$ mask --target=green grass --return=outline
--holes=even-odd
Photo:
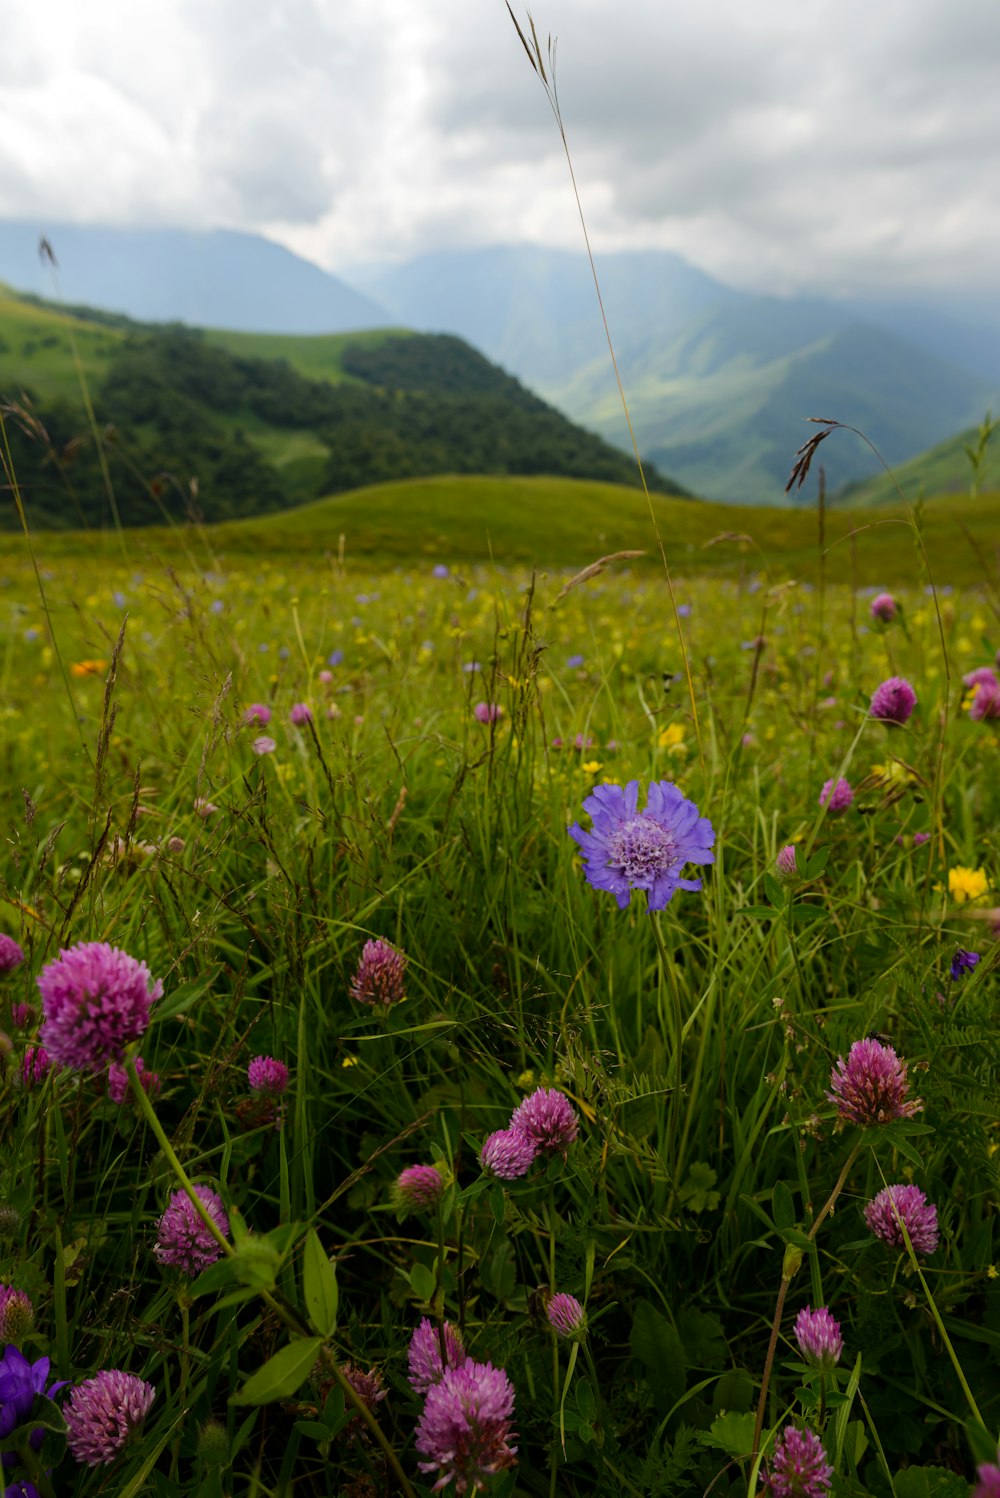
[[[973,472],[965,447],[977,448],[977,428],[969,428],[893,469],[892,475],[883,473],[867,482],[845,490],[839,498],[853,509],[897,503],[900,491],[911,501],[930,496],[954,496],[958,502],[969,493]],[[1000,479],[1000,449],[995,442],[987,447],[980,485],[984,490],[995,489]]]
[[[300,335],[262,334],[210,329],[204,331],[207,341],[240,356],[283,360],[306,378],[335,383],[347,382],[362,383],[344,371],[342,365],[342,351],[349,345],[376,346],[388,339],[409,336],[409,330],[388,328],[371,331],[310,336]]]
[[[23,301],[0,285],[0,396],[16,400],[24,390],[48,398],[65,400],[81,406],[80,383],[73,359],[74,344],[91,388],[100,381],[123,336],[117,330],[69,316],[51,308],[37,306]]]

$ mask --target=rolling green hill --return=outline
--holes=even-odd
[[[972,427],[965,430],[894,468],[892,475],[884,473],[865,482],[844,486],[835,497],[836,502],[858,508],[881,505],[899,500],[900,491],[911,501],[925,497],[943,495],[968,495],[973,482],[974,472],[967,448],[976,451],[982,429]],[[995,435],[985,445],[979,483],[980,490],[1000,488],[1000,444]]]
[[[650,503],[634,489],[574,479],[524,476],[486,477],[448,475],[388,483],[345,493],[283,513],[201,528],[149,528],[128,532],[52,533],[44,538],[42,555],[120,558],[122,545],[138,560],[152,552],[172,561],[202,557],[202,565],[266,555],[292,568],[342,556],[347,565],[424,570],[441,561],[454,568],[478,563],[576,570],[615,550],[637,550],[644,555],[621,564],[646,574],[662,573],[653,516],[675,577],[766,573],[772,584],[791,579],[815,582],[819,573],[815,511],[722,505],[654,495]],[[902,510],[889,507],[878,514],[840,510],[827,515],[827,578],[880,589],[926,581],[923,560]],[[1000,491],[979,498],[927,503],[923,512],[924,544],[938,585],[984,584],[986,570],[1000,563]]]
[[[213,521],[284,510],[315,497],[381,481],[439,473],[551,473],[630,485],[638,482],[633,460],[597,436],[581,429],[455,336],[380,332],[314,337],[211,333],[181,327],[132,325],[125,319],[56,309],[9,295],[0,297],[0,398],[8,404],[7,426],[18,484],[36,526],[138,524],[189,518]],[[683,492],[650,467],[649,482],[671,492]],[[95,417],[91,421],[81,391],[82,370]],[[9,527],[15,518],[11,507],[0,511]]]

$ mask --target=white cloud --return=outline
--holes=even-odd
[[[217,0],[162,0],[138,8],[132,0],[52,0],[44,7],[19,7],[0,62],[0,214],[86,221],[222,224],[265,231],[331,267],[449,244],[540,241],[576,247],[580,233],[555,124],[500,0]],[[813,0],[679,0],[668,8],[659,0],[552,0],[535,15],[540,35],[557,34],[560,99],[589,226],[598,247],[664,246],[743,286],[832,289],[959,284],[999,289],[1000,209],[992,189],[1000,166],[999,7],[991,0]]]

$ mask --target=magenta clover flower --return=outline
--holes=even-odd
[[[929,1254],[935,1252],[939,1237],[936,1206],[927,1202],[926,1196],[918,1187],[908,1184],[896,1184],[885,1188],[865,1206],[864,1215],[866,1224],[874,1235],[891,1247],[905,1248],[900,1221],[905,1225],[914,1253]]]
[[[65,1415],[68,1428],[68,1449],[78,1463],[94,1468],[112,1462],[143,1422],[155,1399],[155,1387],[134,1375],[120,1370],[101,1370],[96,1375],[73,1388],[66,1404]]]
[[[901,1060],[893,1049],[870,1036],[852,1045],[846,1062],[839,1056],[831,1075],[831,1091],[826,1094],[828,1100],[836,1104],[840,1120],[865,1127],[911,1117],[923,1108],[921,1099],[907,1100],[908,1083],[906,1062]]]
[[[969,708],[969,718],[973,721],[994,721],[1000,718],[1000,684],[981,683],[977,686],[974,698]]]
[[[434,1207],[440,1199],[444,1189],[444,1177],[433,1165],[418,1164],[405,1168],[399,1175],[392,1189],[393,1200],[398,1207],[416,1210]]]
[[[578,1337],[586,1330],[587,1318],[583,1305],[573,1296],[564,1292],[559,1292],[551,1296],[546,1306],[546,1316],[550,1325],[559,1337],[564,1338]]]
[[[801,1430],[789,1424],[777,1439],[763,1478],[763,1484],[775,1498],[823,1498],[830,1490],[833,1469],[826,1459],[826,1454],[820,1438],[810,1429]]]
[[[154,1257],[163,1265],[176,1268],[193,1278],[220,1258],[222,1251],[216,1239],[202,1220],[185,1191],[181,1189],[172,1195],[158,1223]],[[229,1221],[223,1202],[215,1191],[205,1185],[194,1185],[194,1191],[223,1236],[229,1233]]]
[[[404,998],[404,978],[407,956],[386,941],[377,938],[365,942],[358,967],[350,987],[350,996],[359,1002],[386,1007]]]
[[[478,702],[473,709],[473,715],[480,724],[487,725],[495,724],[503,714],[503,707],[494,703]]]
[[[869,712],[871,717],[891,725],[901,725],[907,722],[913,711],[917,701],[915,691],[908,681],[900,677],[892,677],[881,683],[872,695]]]
[[[513,1180],[524,1176],[530,1168],[537,1152],[534,1142],[523,1131],[512,1127],[489,1134],[480,1153],[480,1163],[483,1169],[501,1180]]]
[[[24,960],[24,952],[18,942],[4,933],[0,933],[0,976],[4,976],[17,968]]]
[[[162,982],[152,977],[145,963],[106,943],[80,943],[65,951],[44,968],[37,981],[43,1004],[44,1022],[40,1037],[52,1061],[79,1071],[102,1071],[112,1061],[122,1062],[124,1049],[144,1033],[149,1023],[151,1006],[163,993]]]
[[[272,720],[272,709],[265,704],[255,703],[247,707],[243,715],[243,723],[249,726],[253,725],[264,727]]]
[[[289,717],[290,723],[294,726],[301,726],[312,720],[313,715],[311,709],[308,704],[302,703],[295,703],[290,710]]]
[[[469,1361],[458,1329],[446,1321],[441,1329],[424,1316],[412,1334],[408,1352],[408,1378],[411,1386],[417,1394],[424,1395],[433,1386],[440,1382],[446,1368],[456,1368]],[[442,1362],[442,1341],[444,1350],[444,1362]]]
[[[425,1460],[418,1463],[421,1473],[439,1475],[433,1489],[440,1489],[454,1482],[456,1495],[475,1493],[486,1484],[486,1479],[513,1465],[517,1448],[509,1444],[514,1401],[514,1390],[505,1372],[489,1363],[482,1364],[469,1360],[460,1366],[446,1368],[440,1381],[427,1390],[423,1412],[416,1430],[415,1448]]]
[[[130,1091],[128,1075],[124,1067],[112,1061],[108,1070],[107,1086],[108,1096],[112,1102],[119,1106],[123,1104]],[[160,1078],[157,1073],[147,1071],[142,1056],[137,1056],[135,1062],[135,1068],[142,1088],[149,1095],[156,1096],[161,1088]]]
[[[963,676],[963,684],[967,690],[972,690],[980,685],[984,685],[993,687],[1000,686],[1000,680],[992,667],[984,666],[974,669]]]
[[[519,1132],[529,1140],[535,1153],[552,1155],[560,1152],[565,1159],[569,1147],[579,1136],[578,1118],[567,1098],[557,1090],[540,1087],[526,1097],[512,1114],[508,1130]]]
[[[289,1069],[283,1062],[269,1056],[258,1056],[249,1063],[247,1070],[247,1079],[249,1088],[252,1093],[270,1096],[280,1096],[287,1088],[289,1080]]]
[[[778,879],[785,883],[794,880],[798,874],[796,849],[794,845],[786,845],[779,850],[775,860],[775,869]]]
[[[712,864],[715,833],[709,820],[701,817],[698,808],[670,781],[656,781],[649,784],[646,808],[638,813],[638,781],[629,781],[624,788],[614,783],[602,783],[583,801],[583,808],[592,818],[593,830],[589,832],[576,823],[567,830],[583,851],[586,877],[591,886],[614,894],[621,910],[630,904],[632,890],[646,891],[648,910],[663,910],[677,889],[698,892],[702,886],[701,880],[680,877],[686,863]]]
[[[873,620],[880,623],[889,624],[896,618],[899,606],[896,600],[891,594],[883,592],[873,598],[870,605],[870,613]]]
[[[985,1463],[978,1466],[976,1473],[977,1482],[969,1498],[1000,1498],[1000,1451],[997,1453],[997,1463]]]
[[[842,777],[825,781],[819,796],[819,805],[834,813],[847,809],[853,803],[854,793],[848,781]]]
[[[20,1081],[23,1088],[30,1089],[41,1084],[45,1079],[51,1067],[51,1059],[45,1048],[39,1045],[30,1045],[26,1049],[22,1058],[20,1070]]]
[[[839,1362],[843,1349],[843,1342],[840,1325],[827,1309],[822,1307],[812,1310],[808,1305],[799,1312],[794,1325],[794,1336],[804,1360],[821,1370],[830,1370]]]

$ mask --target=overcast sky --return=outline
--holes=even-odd
[[[0,215],[38,221],[241,228],[265,233],[330,269],[442,247],[525,242],[579,248],[580,233],[559,138],[542,89],[528,66],[502,0],[43,0],[6,0],[0,54]],[[538,0],[532,8],[539,34],[558,37],[558,94],[594,247],[671,248],[722,279],[750,289],[849,291],[917,287],[1000,289],[1000,0]]]

